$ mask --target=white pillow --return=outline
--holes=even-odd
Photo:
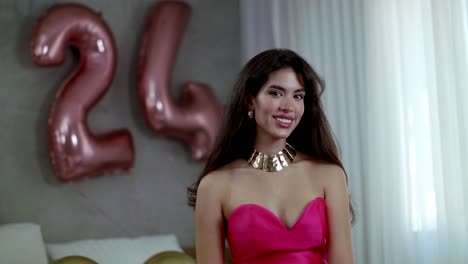
[[[9,224],[0,226],[0,263],[17,264],[47,264],[48,261],[42,236],[40,226],[33,223],[18,223],[14,224]]]
[[[166,250],[183,251],[178,242],[177,237],[173,234],[146,236],[135,238],[94,239],[68,242],[66,243],[52,243],[46,244],[49,254],[53,261],[68,256],[77,255],[89,258],[101,264],[111,264],[142,264],[153,255]]]

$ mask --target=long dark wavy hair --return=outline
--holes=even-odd
[[[248,61],[240,73],[228,108],[225,114],[224,122],[214,147],[206,162],[204,169],[195,183],[188,188],[188,204],[194,208],[196,204],[198,186],[205,175],[237,159],[248,159],[254,148],[256,125],[255,121],[248,118],[247,114],[250,102],[258,93],[260,89],[267,81],[270,73],[283,68],[291,68],[300,76],[305,89],[304,106],[304,113],[299,123],[287,140],[293,146],[299,151],[304,153],[317,160],[338,165],[345,171],[339,157],[339,149],[334,136],[324,112],[320,98],[324,91],[325,86],[323,80],[303,58],[291,50],[285,49],[271,49],[260,53]],[[351,221],[354,222],[354,210],[350,202]]]

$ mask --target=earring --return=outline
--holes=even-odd
[[[254,111],[253,110],[249,110],[248,113],[248,115],[249,119],[253,119],[254,115]]]

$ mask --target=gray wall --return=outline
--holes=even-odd
[[[101,12],[114,34],[118,50],[118,64],[115,78],[108,92],[89,116],[89,126],[95,131],[127,128],[131,131],[136,149],[136,160],[131,173],[106,176],[65,184],[56,180],[48,159],[46,139],[46,128],[48,112],[58,87],[73,67],[75,60],[69,51],[65,65],[49,68],[38,68],[31,62],[28,46],[31,31],[36,19],[52,4],[60,1],[24,1],[0,0],[0,150],[0,224],[24,221],[36,222],[41,225],[45,241],[56,242],[90,238],[134,236],[162,233],[175,233],[184,247],[194,245],[193,210],[186,205],[186,186],[193,182],[202,168],[203,163],[193,161],[187,148],[179,142],[157,136],[146,127],[136,96],[137,58],[146,15],[156,1],[100,0],[77,1]],[[210,84],[222,102],[226,101],[237,73],[240,68],[240,43],[238,15],[238,1],[224,0],[194,0],[189,2],[192,6],[192,16],[180,50],[173,78],[173,95],[178,96],[183,81],[194,80]]]

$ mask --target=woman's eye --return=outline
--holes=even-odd
[[[300,100],[304,99],[304,95],[295,95],[295,98]]]
[[[273,91],[269,92],[270,95],[277,96],[281,96],[281,94],[280,93],[275,91]]]

